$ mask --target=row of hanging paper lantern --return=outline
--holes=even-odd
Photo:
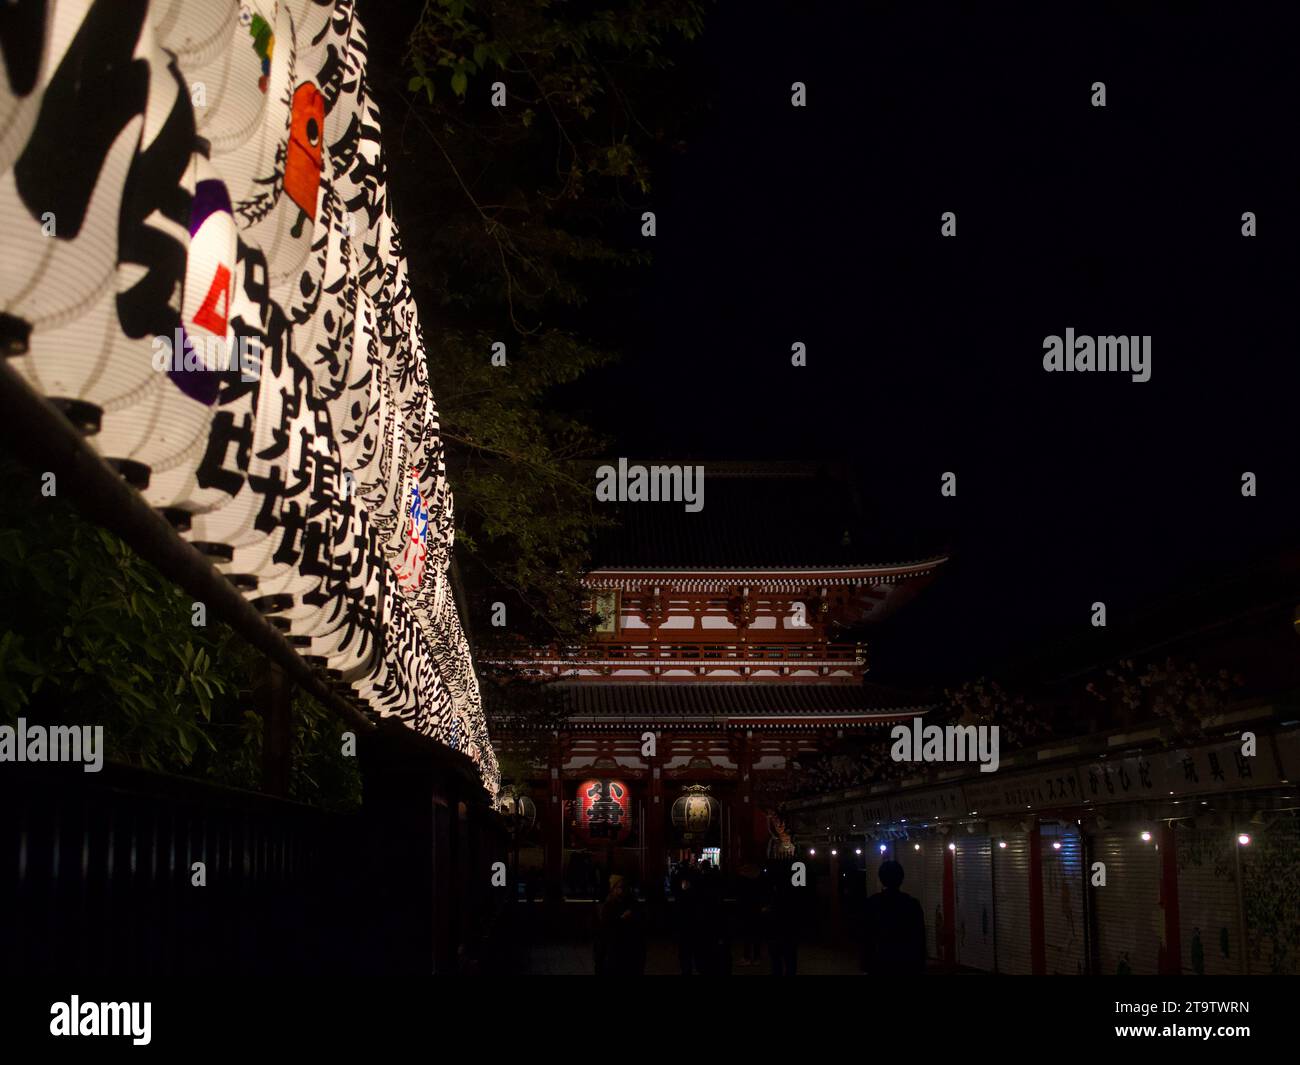
[[[140,6],[85,0],[38,6],[11,23],[0,84],[0,218],[7,252],[0,260],[0,328],[16,369],[84,426],[93,445],[225,570],[301,649],[331,669],[377,712],[396,715],[476,759],[490,787],[497,774],[467,647],[446,583],[453,515],[417,316],[384,183],[378,114],[367,90],[365,38],[350,1],[158,0]]]

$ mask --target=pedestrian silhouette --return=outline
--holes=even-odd
[[[608,895],[597,911],[596,934],[594,946],[595,975],[643,975],[646,953],[644,920],[635,896],[622,876],[613,873],[609,878]]]
[[[926,947],[924,917],[921,907],[917,899],[899,890],[904,878],[904,869],[896,860],[882,862],[878,875],[884,889],[866,900],[863,925],[862,968],[867,973],[880,976],[921,975],[925,972]]]
[[[797,890],[790,882],[790,866],[776,868],[767,886],[763,911],[764,923],[771,962],[771,973],[775,976],[794,976],[797,970],[798,928]]]
[[[697,971],[703,972],[707,967],[704,957],[704,949],[706,916],[699,871],[690,863],[683,863],[679,868],[674,886],[674,913],[681,975],[692,975]]]

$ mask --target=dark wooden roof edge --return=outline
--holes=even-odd
[[[950,560],[951,554],[944,553],[917,559],[883,562],[838,563],[826,565],[784,566],[735,566],[657,567],[602,565],[589,571],[587,577],[605,573],[620,573],[654,575],[658,574],[680,576],[706,576],[714,574],[751,573],[770,573],[774,575],[834,572],[858,570],[879,570],[917,568],[942,565]]]
[[[918,694],[892,691],[875,685],[844,685],[732,683],[650,683],[622,682],[614,684],[579,683],[550,685],[546,696],[569,716],[586,716],[603,719],[635,716],[652,717],[771,718],[804,717],[897,716],[910,713],[923,713],[934,705]]]

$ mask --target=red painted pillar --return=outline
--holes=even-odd
[[[943,964],[950,972],[956,968],[955,919],[955,872],[953,843],[945,845],[944,854],[943,893]]]
[[[657,748],[661,737],[656,737],[655,755],[646,758],[646,764],[649,771],[649,791],[645,808],[646,828],[646,849],[645,888],[656,898],[661,895],[663,878],[666,872],[665,861],[666,848],[665,839],[665,824],[666,810],[663,802],[662,763],[663,752]]]
[[[840,892],[840,861],[838,853],[838,845],[832,845],[830,849],[829,864],[831,899],[831,926],[834,933],[838,935],[842,928],[842,912]]]
[[[1162,866],[1161,877],[1160,903],[1164,913],[1164,943],[1160,951],[1159,970],[1161,974],[1177,975],[1181,974],[1181,931],[1179,901],[1177,857],[1175,827],[1166,821],[1160,828],[1159,839]]]
[[[563,858],[562,841],[564,806],[559,751],[558,743],[551,756],[549,767],[550,788],[545,815],[545,841],[544,845],[546,893],[548,902],[559,903],[563,898]]]
[[[753,796],[753,763],[752,730],[747,729],[741,739],[739,754],[740,781],[740,796],[741,800],[738,823],[733,831],[738,830],[739,836],[739,859],[741,863],[757,860],[761,857],[756,846],[757,840],[755,829],[755,812]]]
[[[1040,825],[1036,817],[1029,834],[1029,899],[1031,962],[1032,975],[1046,975],[1043,891]]]
[[[750,849],[747,859],[760,865],[769,857],[769,841],[772,837],[773,830],[769,822],[769,815],[767,811],[756,803],[751,795],[751,802],[748,808],[750,812]]]

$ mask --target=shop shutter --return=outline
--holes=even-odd
[[[912,852],[919,861],[913,861],[924,868],[923,890],[919,896],[924,913],[928,957],[937,959],[942,957],[943,903],[944,864],[945,841],[939,837],[920,840],[921,850]]]
[[[996,972],[1012,975],[1028,975],[1032,973],[1029,895],[1029,839],[1027,834],[1018,832],[994,838],[991,851],[993,870]]]
[[[902,891],[917,899],[921,906],[924,915],[928,889],[928,872],[923,857],[923,852],[915,849],[920,840],[898,840],[894,846],[894,858],[903,866],[904,874]],[[928,933],[929,919],[926,923]],[[876,889],[880,888],[877,881]]]
[[[955,837],[956,947],[957,964],[990,972],[994,970],[993,891],[989,836],[963,835]]]
[[[1239,830],[1250,833],[1251,843],[1238,851],[1242,869],[1243,902],[1250,947],[1249,970],[1251,974],[1300,974],[1300,821],[1294,813],[1269,814],[1265,825],[1249,825]]]
[[[1131,825],[1094,834],[1092,861],[1106,863],[1106,886],[1090,888],[1096,915],[1098,962],[1100,975],[1113,975],[1124,972],[1140,975],[1158,973],[1160,939],[1163,932],[1164,913],[1159,904],[1160,886],[1160,859],[1155,830],[1151,830],[1152,839],[1146,843],[1140,838],[1141,826]]]
[[[1043,825],[1041,847],[1045,964],[1047,975],[1083,975],[1086,971],[1084,896],[1085,891],[1083,841],[1076,827],[1072,825]]]
[[[1176,830],[1182,973],[1197,975],[1236,975],[1244,972],[1244,960],[1240,929],[1235,835],[1230,828],[1196,828],[1179,826]]]

